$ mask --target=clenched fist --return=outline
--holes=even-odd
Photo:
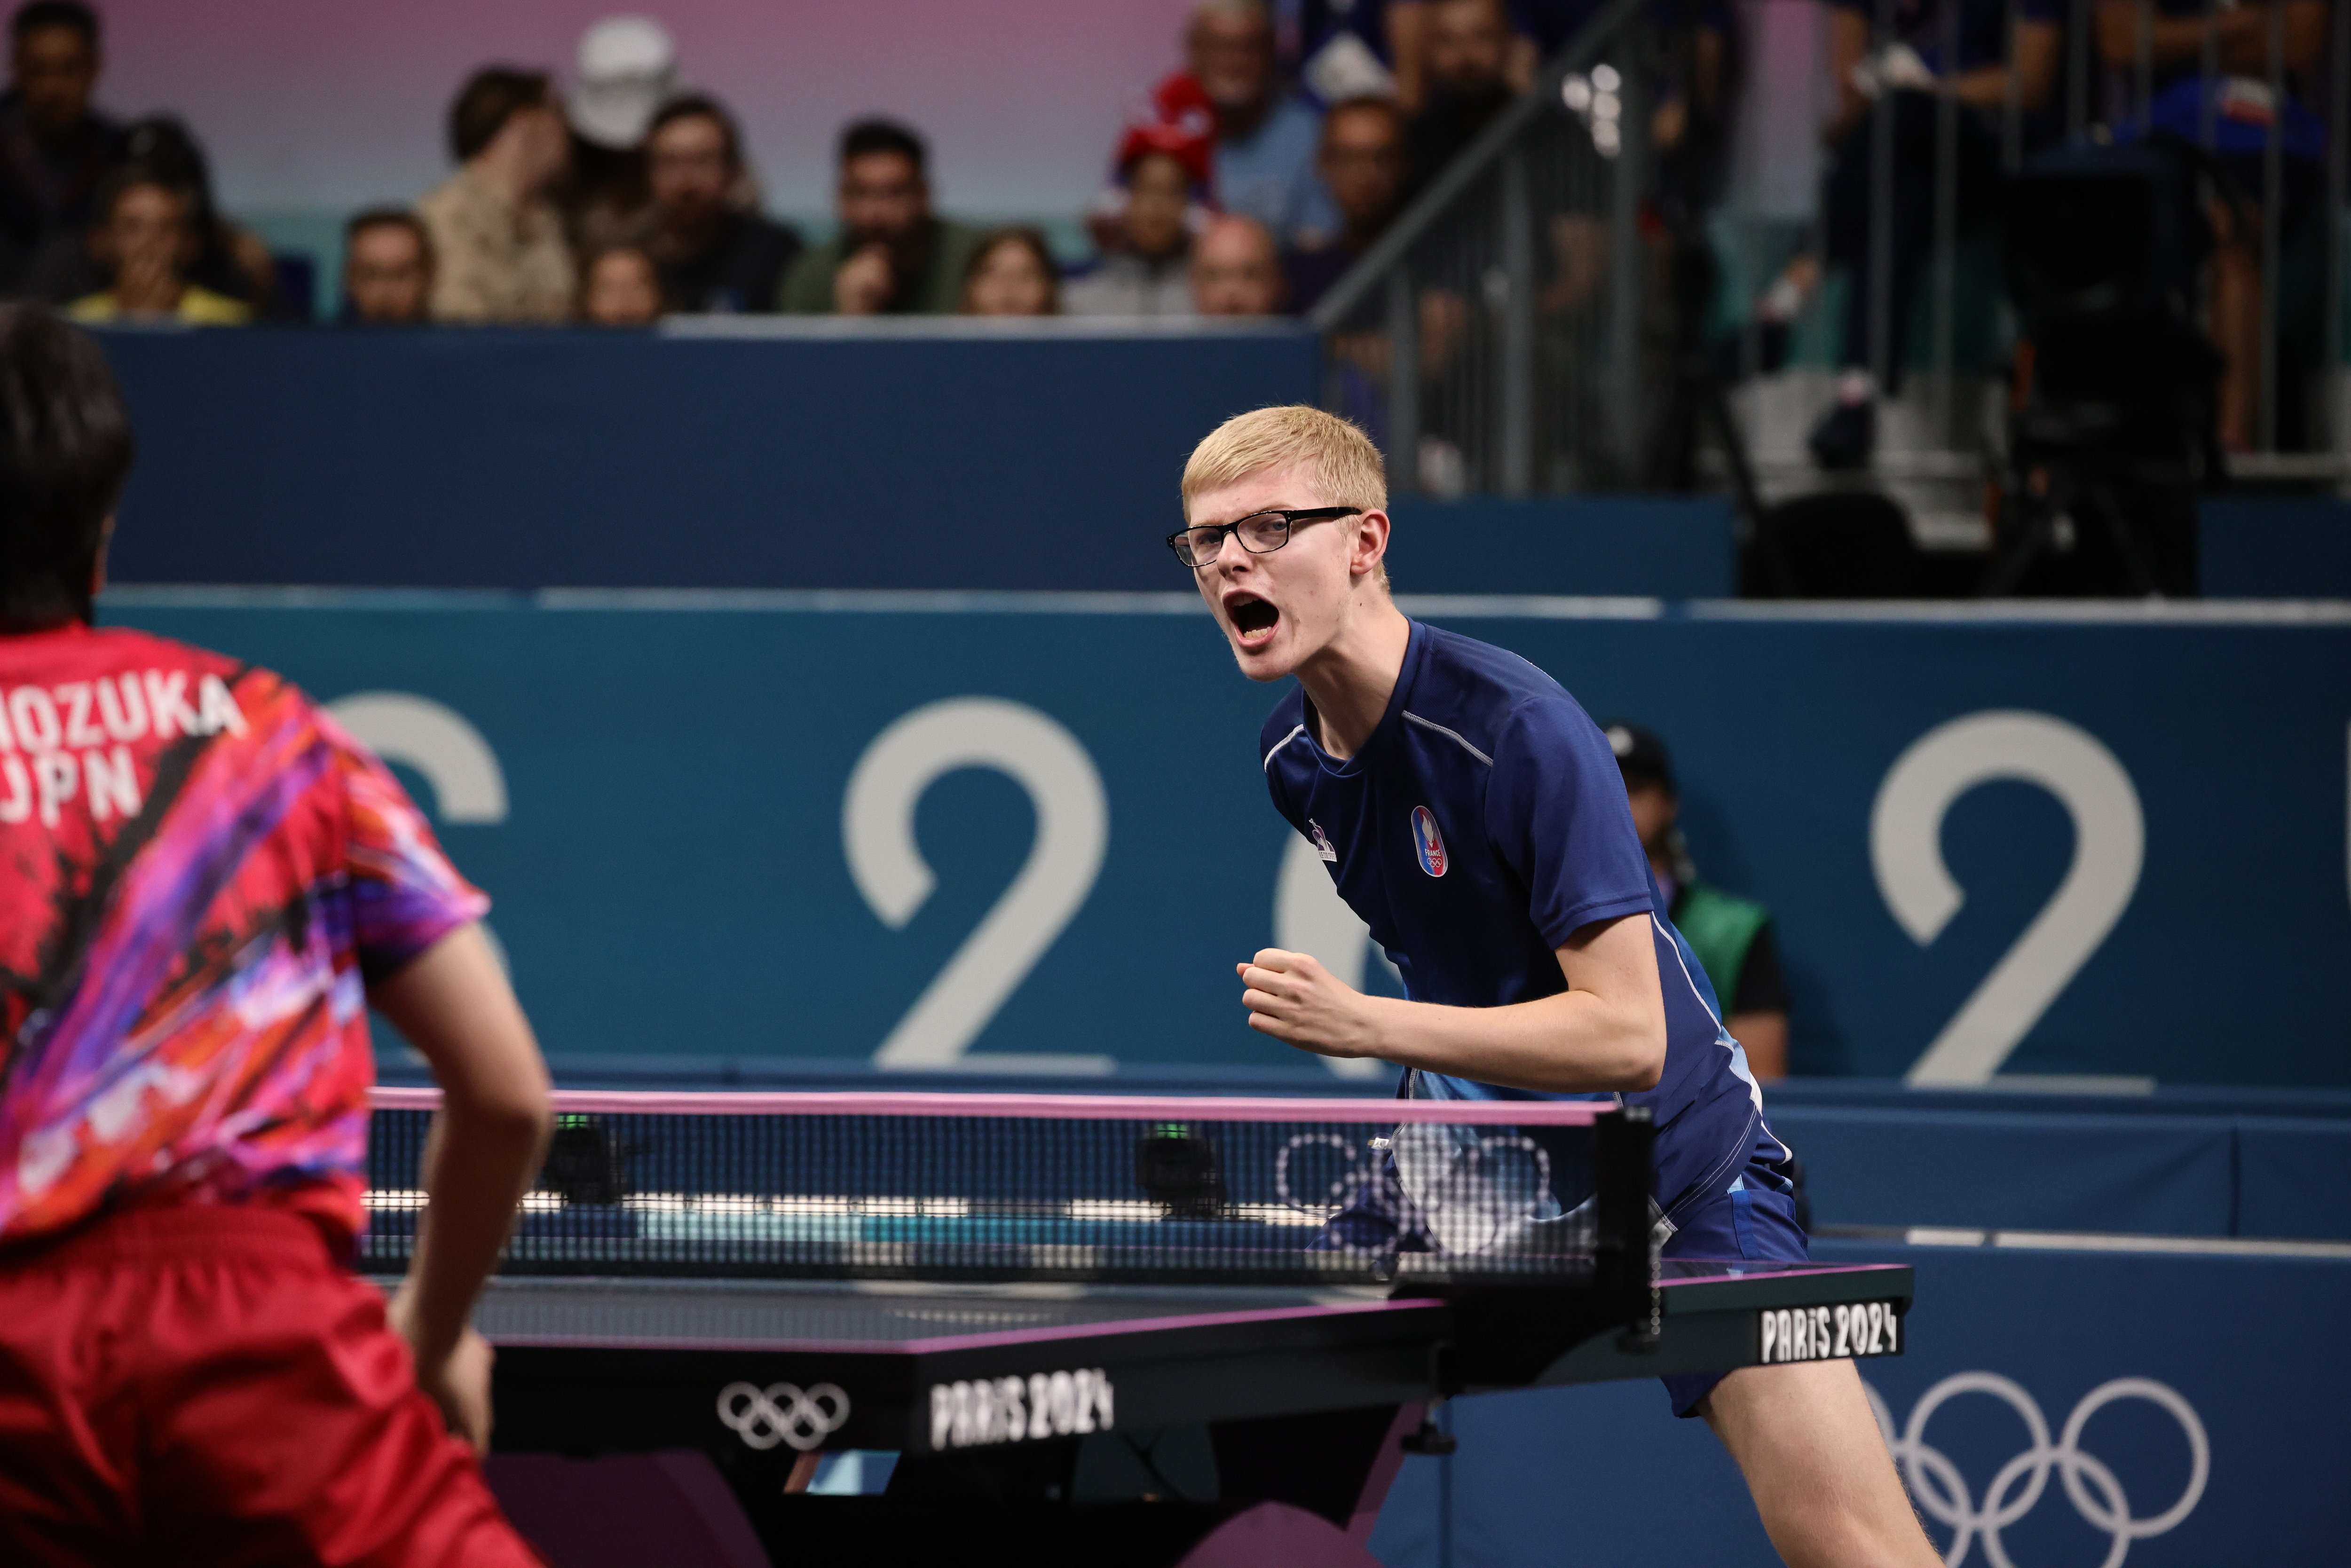
[[[1336,978],[1312,956],[1270,947],[1235,967],[1245,987],[1243,1003],[1249,1012],[1249,1026],[1294,1047],[1325,1056],[1343,1058],[1376,1057],[1375,1002]]]

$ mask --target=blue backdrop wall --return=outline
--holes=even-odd
[[[565,331],[107,333],[103,340],[138,424],[142,454],[123,508],[113,570],[120,581],[426,586],[1164,587],[1173,562],[1156,539],[1177,524],[1176,480],[1192,443],[1223,418],[1251,406],[1311,399],[1316,390],[1317,343],[1303,329],[1246,326],[1143,339],[955,331],[749,340]]]
[[[553,1051],[781,1063],[1197,1071],[1230,1080],[1301,1062],[1243,1028],[1230,964],[1268,941],[1314,951],[1376,988],[1394,980],[1265,801],[1254,742],[1275,693],[1240,680],[1212,626],[1188,596],[1008,600],[773,596],[712,600],[594,594],[214,600],[132,595],[108,614],[286,669],[405,768],[464,868],[491,891],[517,983]],[[1798,619],[1696,611],[1612,619],[1481,613],[1476,601],[1443,601],[1445,622],[1520,651],[1561,678],[1597,716],[1636,716],[1677,749],[1692,851],[1706,876],[1773,904],[1793,986],[1798,1068],[1965,1083],[2015,1074],[2091,1074],[2188,1082],[2351,1084],[2351,1031],[2338,998],[2351,939],[2346,841],[2351,622]]]
[[[759,319],[751,338],[578,331],[108,331],[101,336],[136,416],[142,448],[111,562],[120,581],[531,589],[549,586],[1151,591],[1184,582],[1161,538],[1178,524],[1177,478],[1193,444],[1230,413],[1316,394],[1317,340],[1295,324],[1196,324],[1149,336],[1109,336],[1086,320],[1022,324],[914,319],[852,332],[835,320]],[[1736,565],[1731,512],[1721,497],[1620,497],[1403,504],[1396,569],[1421,590],[1700,597],[1731,592]]]
[[[2223,1563],[2307,1568],[2340,1563],[2351,1496],[2338,1482],[2351,1452],[2332,1412],[2351,1389],[2351,1364],[2333,1327],[2351,1307],[2351,1260],[1826,1244],[1815,1255],[1912,1263],[1918,1289],[1901,1357],[1859,1363],[1933,1541],[1953,1568],[2129,1563],[2135,1568],[2202,1568]],[[1450,1460],[1408,1459],[1382,1514],[1372,1547],[1388,1568],[1642,1568],[1659,1563],[1757,1568],[1778,1564],[1733,1463],[1699,1420],[1675,1421],[1660,1387],[1647,1383],[1473,1397],[1447,1407],[1462,1447]],[[1441,1470],[1451,1467],[1450,1530]]]

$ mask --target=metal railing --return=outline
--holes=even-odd
[[[2056,26],[2057,64],[2037,102],[2027,100],[2023,69],[2009,68],[1992,101],[1931,93],[1931,169],[1916,139],[1896,139],[1896,93],[1881,91],[1855,130],[1870,154],[1861,352],[1847,355],[1907,403],[1899,431],[1916,469],[1973,486],[1997,443],[1997,387],[2017,332],[1991,246],[1964,243],[1999,217],[1962,178],[1965,137],[2008,178],[2048,148],[2125,143],[2160,131],[2155,107],[2184,80],[2212,82],[2184,149],[2200,141],[2204,210],[2237,231],[2202,268],[2192,307],[2198,326],[2237,361],[2222,377],[2223,428],[2238,474],[2351,481],[2351,396],[2345,392],[2345,214],[2351,145],[2351,0],[2332,5],[2315,51],[2307,14],[2273,4],[2258,26],[2225,20],[2252,7],[2204,0],[2201,57],[2181,57],[2177,18],[2136,0],[2125,50],[2119,11],[2069,0]],[[1642,0],[1616,0],[1400,217],[1311,315],[1326,343],[1326,404],[1363,421],[1382,439],[1398,489],[1520,495],[1655,484],[1661,423],[1688,412],[1690,349],[1700,328],[1643,226],[1657,171],[1649,126],[1667,57]],[[1962,58],[1959,6],[1929,5],[1923,26],[1903,37],[1892,0],[1873,0],[1871,48],[1899,41],[1942,61]],[[1898,263],[1895,188],[1926,175],[1931,195],[1924,264]],[[1829,99],[1826,49],[1803,80],[1749,78],[1739,91]],[[1814,347],[1814,397],[1825,396],[1821,354],[1836,359],[1844,333],[1823,321],[1799,334]],[[1718,474],[1751,496],[1740,444],[1724,431]],[[2289,103],[2325,126],[2319,156],[2286,120]],[[2245,312],[2252,292],[2259,323],[2228,340],[2228,311]],[[2026,15],[2010,0],[2006,33],[2011,67]],[[1989,331],[1964,330],[1962,297],[1992,317]],[[2255,153],[2244,145],[2264,99],[2273,110]],[[1720,385],[1695,394],[1720,408]]]
[[[1398,489],[1520,495],[1621,485],[1637,470],[1643,436],[1645,256],[1636,221],[1648,174],[1651,64],[1642,47],[1641,0],[1617,0],[1448,166],[1322,301],[1311,319],[1326,340],[1326,403],[1358,419],[1382,441]]]

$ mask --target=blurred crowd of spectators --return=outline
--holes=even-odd
[[[674,313],[1259,316],[1306,312],[1603,7],[1602,0],[1193,0],[1177,68],[1136,100],[1083,214],[1092,255],[1074,267],[1034,227],[982,228],[941,212],[921,130],[879,118],[846,126],[831,152],[836,224],[821,245],[769,218],[735,115],[714,96],[684,89],[672,37],[652,18],[611,16],[582,36],[568,95],[547,70],[495,65],[463,83],[445,116],[451,173],[411,205],[373,207],[349,220],[340,294],[346,320],[635,325]],[[2003,166],[2061,137],[2065,80],[2091,83],[2089,120],[2213,148],[2208,330],[2226,364],[2219,423],[2229,445],[2250,440],[2265,302],[2257,251],[2267,204],[2277,204],[2287,246],[2317,228],[2325,131],[2304,103],[2327,42],[2326,0],[1824,0],[1833,103],[1819,222],[1812,241],[1739,316],[1760,324],[1767,370],[1828,270],[1847,275],[1840,397],[1812,442],[1824,466],[1868,462],[1877,399],[1894,389],[1942,199],[1968,229],[1999,203]],[[199,141],[170,115],[120,124],[95,108],[102,62],[100,19],[83,0],[29,0],[11,18],[11,84],[0,101],[0,291],[48,299],[87,320],[171,317],[200,324],[311,315],[308,283],[219,211]],[[1652,107],[1650,231],[1695,252],[1723,182],[1739,49],[1729,0],[1652,0],[1667,61]],[[1546,295],[1591,291],[1598,251],[1568,234]],[[2065,7],[2085,6],[2084,60],[2067,55]],[[2262,166],[2272,122],[2283,123],[2283,182]],[[1938,173],[1947,104],[1957,103],[1949,174]],[[2286,98],[2271,100],[2273,62]]]
[[[345,229],[341,312],[347,321],[641,324],[671,313],[1260,316],[1303,311],[1370,246],[1419,188],[1531,80],[1537,56],[1565,23],[1541,0],[1314,0],[1280,22],[1261,0],[1196,0],[1186,23],[1183,65],[1139,99],[1085,215],[1095,255],[1073,267],[1032,227],[980,228],[937,211],[926,144],[916,127],[876,118],[845,127],[834,150],[836,231],[820,246],[768,217],[736,117],[714,96],[682,89],[674,41],[654,20],[610,17],[584,34],[568,96],[547,70],[494,65],[465,80],[446,113],[451,174],[412,204],[370,207]],[[0,104],[0,291],[45,298],[88,320],[171,318],[203,325],[309,317],[311,301],[257,237],[218,212],[204,152],[187,126],[166,115],[122,125],[96,108],[103,57],[100,17],[81,0],[28,0],[11,18],[12,81]]]

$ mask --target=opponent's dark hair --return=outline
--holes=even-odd
[[[675,97],[664,103],[650,121],[644,137],[646,141],[668,125],[685,119],[697,118],[708,120],[720,130],[730,167],[740,169],[744,163],[740,130],[732,115],[716,98],[700,92]]]
[[[883,119],[867,119],[851,124],[841,135],[838,162],[844,168],[855,159],[878,153],[894,154],[910,160],[919,176],[926,173],[927,150],[920,135],[900,123]]]
[[[21,41],[31,33],[53,27],[66,27],[79,34],[87,47],[95,52],[99,43],[100,23],[93,8],[78,0],[28,0],[15,10],[10,24],[11,41]]]
[[[449,111],[448,134],[453,153],[457,162],[468,162],[492,141],[516,112],[550,103],[551,79],[546,72],[500,66],[478,69],[466,81]]]
[[[26,632],[92,617],[91,585],[107,521],[114,510],[135,458],[135,438],[115,380],[96,341],[45,308],[32,304],[0,303],[0,632]]]

